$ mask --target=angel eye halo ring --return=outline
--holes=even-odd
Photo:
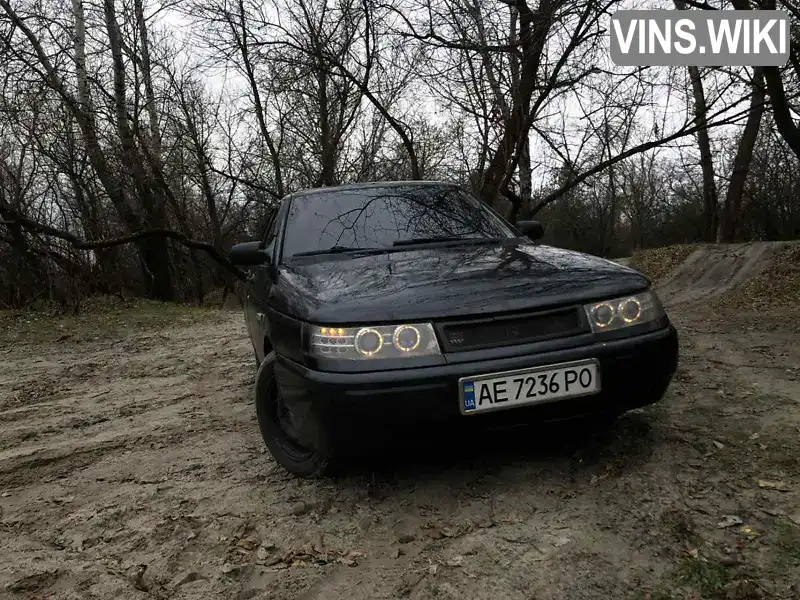
[[[618,312],[620,317],[627,323],[632,323],[638,320],[641,315],[642,309],[642,305],[634,296],[619,303]]]
[[[593,312],[595,322],[598,327],[605,327],[609,325],[613,322],[615,315],[615,310],[613,305],[607,302],[604,302],[594,307]]]
[[[356,334],[354,342],[356,350],[361,354],[367,356],[371,356],[377,354],[383,348],[383,335],[378,331],[372,328],[363,328]]]
[[[393,336],[393,342],[396,348],[403,352],[410,352],[417,349],[419,347],[421,340],[421,336],[419,330],[412,325],[401,325],[395,329]]]

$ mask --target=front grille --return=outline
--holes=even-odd
[[[590,331],[589,327],[583,318],[579,307],[544,312],[521,314],[494,318],[443,324],[440,327],[446,351],[455,352],[521,344],[559,337],[564,337]]]

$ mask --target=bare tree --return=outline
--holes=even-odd
[[[760,129],[765,106],[765,93],[763,81],[763,69],[758,67],[754,69],[749,113],[737,147],[737,151],[732,166],[732,170],[724,203],[720,212],[719,227],[717,237],[717,242],[735,242],[737,222],[740,216],[745,186],[749,173],[752,155]]]
[[[233,242],[258,237],[279,201],[298,189],[367,180],[449,179],[466,185],[513,220],[539,215],[548,221],[549,242],[605,255],[673,241],[784,238],[798,234],[798,203],[794,181],[800,162],[796,141],[800,64],[795,43],[786,68],[743,69],[621,68],[609,63],[603,19],[619,0],[328,0],[183,0],[179,10],[191,20],[187,47],[158,16],[172,5],[150,5],[147,0],[71,0],[66,6],[53,0],[0,0],[0,304],[20,306],[46,298],[74,308],[85,294],[113,293],[202,302],[208,291],[245,276],[224,257]],[[675,8],[715,9],[704,1],[678,0]],[[794,0],[779,0],[796,24],[800,19]],[[735,7],[749,7],[748,0],[731,0]],[[717,189],[726,194],[719,210]]]

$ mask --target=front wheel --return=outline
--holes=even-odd
[[[299,477],[321,477],[328,471],[332,461],[331,447],[326,428],[311,404],[287,405],[280,391],[275,374],[275,353],[271,351],[260,364],[256,379],[255,400],[258,422],[262,437],[268,449],[276,462],[291,473]]]

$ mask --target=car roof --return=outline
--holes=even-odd
[[[452,182],[429,180],[408,180],[404,181],[377,181],[315,188],[311,188],[293,193],[289,198],[294,198],[309,195],[366,189],[389,187],[396,187],[413,185],[414,186],[445,187],[461,187],[457,184]]]

